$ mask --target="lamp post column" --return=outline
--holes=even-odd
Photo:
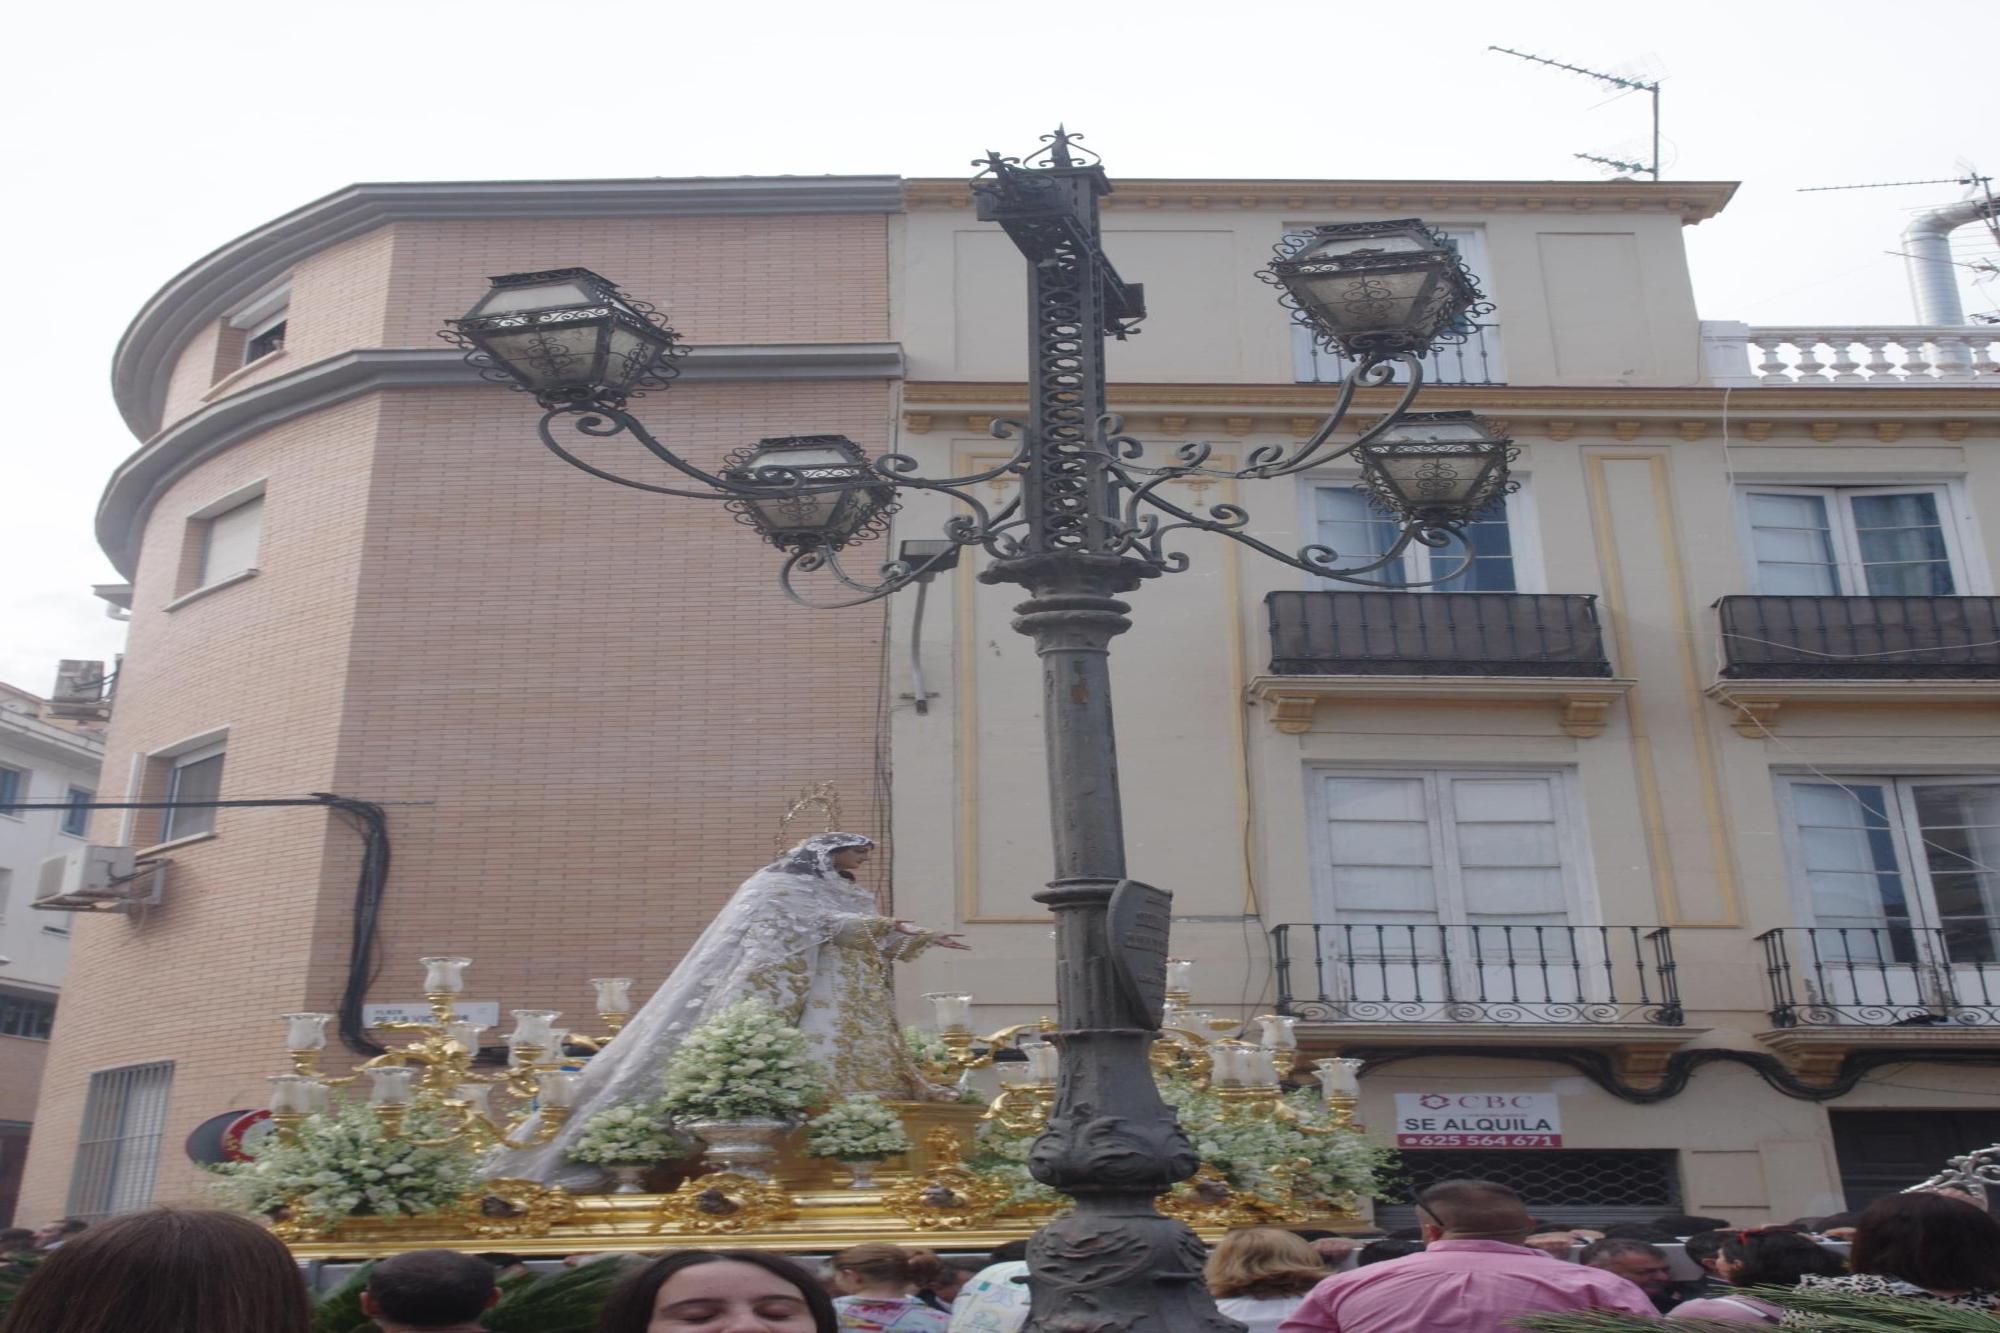
[[[1074,1197],[1076,1210],[1042,1228],[1030,1242],[1031,1333],[1128,1333],[1131,1329],[1227,1333],[1242,1326],[1218,1313],[1200,1278],[1206,1251],[1188,1226],[1159,1214],[1153,1200],[1196,1170],[1200,1161],[1157,1089],[1149,1061],[1164,984],[1169,899],[1165,893],[1127,881],[1109,669],[1109,642],[1131,626],[1121,595],[1158,570],[1117,553],[1116,488],[1097,455],[1096,423],[1105,410],[1103,338],[1143,316],[1140,289],[1122,283],[1099,249],[1096,199],[1110,188],[1100,168],[1075,164],[1059,131],[1046,168],[1029,169],[994,159],[994,179],[978,183],[981,217],[1002,223],[1029,263],[1030,463],[1021,473],[1028,532],[1020,554],[995,561],[980,578],[1027,588],[1013,627],[1032,638],[1039,658],[1055,877],[1036,897],[1056,920],[1060,1076],[1051,1122],[1030,1153],[1035,1178]]]

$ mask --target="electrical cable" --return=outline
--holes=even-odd
[[[390,844],[384,804],[317,791],[307,797],[153,801],[149,802],[20,802],[9,808],[142,810],[307,807],[327,808],[344,816],[359,831],[363,846],[351,917],[352,928],[346,977],[337,1011],[341,1040],[354,1054],[377,1056],[387,1049],[367,1036],[363,1010],[367,993],[380,971],[379,946],[380,911],[390,866]]]

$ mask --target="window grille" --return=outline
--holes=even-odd
[[[48,1040],[51,1033],[56,1004],[50,1000],[0,993],[0,1035],[19,1037],[34,1040]]]
[[[1377,1206],[1378,1222],[1393,1227],[1416,1225],[1411,1199],[1424,1189],[1447,1180],[1474,1179],[1504,1184],[1518,1191],[1532,1216],[1545,1221],[1572,1224],[1644,1219],[1682,1210],[1682,1199],[1675,1152],[1668,1150],[1559,1150],[1517,1151],[1406,1150],[1401,1154],[1400,1195]]]
[[[152,1198],[173,1073],[173,1061],[164,1061],[99,1071],[91,1075],[66,1211],[70,1215],[88,1220],[120,1214],[148,1205]]]

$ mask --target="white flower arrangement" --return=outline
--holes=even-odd
[[[805,1033],[786,1023],[763,1000],[745,999],[714,1014],[690,1032],[665,1069],[665,1094],[658,1103],[661,1112],[677,1122],[698,1120],[793,1119],[825,1100],[821,1071],[811,1058]]]
[[[1378,1194],[1396,1154],[1373,1144],[1357,1131],[1307,1134],[1287,1120],[1234,1114],[1227,1103],[1186,1080],[1169,1077],[1159,1080],[1161,1094],[1174,1110],[1204,1164],[1213,1168],[1235,1189],[1274,1204],[1290,1200],[1327,1212],[1346,1209],[1356,1197]],[[966,1165],[1011,1187],[1010,1206],[1067,1202],[1063,1195],[1033,1179],[1027,1168],[1028,1155],[1041,1130],[1011,1131],[993,1120],[981,1124]],[[1315,1093],[1286,1093],[1284,1103],[1301,1119],[1319,1128],[1325,1125],[1324,1109]]]
[[[848,1097],[808,1122],[807,1154],[811,1156],[851,1161],[869,1161],[908,1151],[912,1145],[897,1113],[871,1095],[857,1095]]]
[[[592,1116],[566,1151],[567,1158],[576,1162],[611,1165],[645,1165],[671,1160],[683,1155],[689,1147],[674,1131],[657,1098],[647,1101],[616,1105]]]
[[[951,1064],[951,1049],[941,1036],[916,1025],[908,1025],[903,1028],[903,1038],[906,1047],[919,1066],[927,1072],[933,1074],[948,1069]]]
[[[1355,1197],[1376,1194],[1382,1187],[1382,1177],[1395,1158],[1393,1151],[1373,1145],[1359,1132],[1308,1134],[1284,1118],[1234,1115],[1220,1098],[1183,1080],[1169,1078],[1160,1080],[1161,1096],[1171,1105],[1204,1164],[1215,1168],[1234,1188],[1274,1202],[1288,1192],[1301,1203],[1332,1210],[1348,1207]],[[1286,1093],[1284,1101],[1299,1118],[1318,1127],[1324,1124],[1324,1111],[1317,1096],[1310,1092]],[[1276,1167],[1294,1168],[1302,1160],[1306,1166],[1279,1174]]]
[[[293,1219],[325,1228],[348,1216],[413,1216],[437,1211],[454,1203],[475,1184],[475,1157],[460,1140],[443,1146],[419,1146],[414,1140],[446,1138],[450,1127],[435,1112],[413,1107],[405,1118],[402,1138],[384,1138],[377,1115],[364,1103],[347,1102],[332,1113],[308,1117],[298,1126],[297,1142],[287,1144],[271,1136],[255,1160],[215,1168],[223,1178],[212,1186],[225,1203],[249,1212],[268,1213],[285,1208]]]

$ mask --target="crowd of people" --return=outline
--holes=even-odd
[[[1593,1311],[1645,1320],[1788,1324],[1799,1316],[1757,1292],[1816,1288],[2000,1313],[2000,1226],[1977,1200],[1947,1192],[1905,1193],[1878,1199],[1862,1213],[1738,1229],[1721,1219],[1677,1216],[1598,1229],[1553,1228],[1538,1223],[1514,1191],[1497,1183],[1467,1180],[1438,1183],[1420,1194],[1414,1231],[1373,1238],[1256,1228],[1231,1232],[1214,1245],[1203,1276],[1221,1311],[1259,1333],[1505,1333],[1524,1317]],[[610,1256],[620,1267],[599,1315],[597,1333],[1017,1333],[1030,1315],[1025,1242],[1013,1242],[975,1268],[921,1250],[874,1242],[843,1249],[817,1270],[796,1259],[754,1250],[681,1250],[657,1256]],[[0,1234],[0,1261],[24,1272],[0,1333],[308,1333],[313,1311],[298,1264],[283,1244],[252,1220],[226,1212],[160,1208],[89,1226],[74,1220]],[[367,1271],[358,1309],[384,1333],[475,1333],[502,1295],[501,1272],[489,1256],[423,1249],[375,1262]],[[1677,1276],[1667,1247],[1679,1247],[1693,1266]]]

